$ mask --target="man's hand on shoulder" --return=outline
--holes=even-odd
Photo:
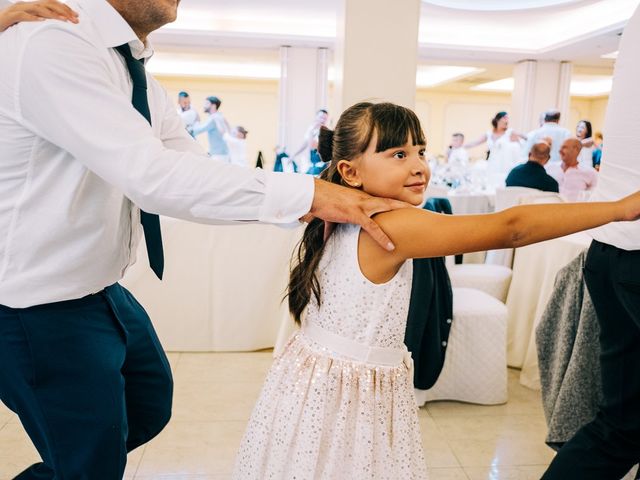
[[[378,213],[399,209],[412,207],[410,204],[396,200],[374,197],[359,190],[345,187],[321,180],[316,179],[314,198],[309,216],[323,219],[327,222],[359,224],[382,247],[389,251],[395,248],[393,244],[389,238],[371,217]]]
[[[78,21],[78,14],[66,5],[56,0],[41,0],[33,2],[18,2],[4,9],[0,10],[0,33],[8,28],[18,23],[28,21],[41,21],[47,19],[55,19],[77,23]]]

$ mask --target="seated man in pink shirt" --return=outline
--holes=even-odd
[[[595,187],[597,183],[597,173],[593,168],[579,164],[578,159],[582,146],[580,141],[576,138],[569,138],[563,142],[559,152],[562,161],[560,164],[549,167],[549,174],[556,179],[559,185],[560,194],[568,200],[573,202],[587,199],[581,192],[592,191]]]

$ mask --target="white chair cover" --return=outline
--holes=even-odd
[[[451,281],[452,287],[469,288],[476,289],[485,292],[503,303],[507,301],[506,300],[512,276],[512,269],[500,265],[480,264],[468,264],[452,265],[448,264],[447,267]]]
[[[508,399],[507,388],[506,342],[507,310],[505,305],[489,295],[479,290],[463,288],[453,288],[453,322],[448,344],[446,357],[442,373],[434,386],[428,390],[415,390],[417,404],[421,406],[428,401],[441,400],[453,400],[486,405],[505,403]]]

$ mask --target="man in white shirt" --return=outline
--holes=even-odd
[[[600,328],[600,357],[603,398],[596,418],[577,432],[575,436],[560,449],[543,478],[545,480],[617,480],[623,477],[640,458],[640,222],[621,222],[608,225],[592,231],[594,241],[589,250],[584,270],[585,280],[597,314]],[[607,147],[604,151],[598,184],[592,196],[593,201],[604,201],[616,199],[640,189],[640,164],[636,154],[640,148],[640,112],[637,101],[637,87],[640,83],[640,64],[637,60],[637,46],[640,42],[640,9],[636,11],[626,26],[621,40],[605,122],[605,131],[608,136]]]
[[[186,130],[189,134],[193,136],[193,128],[196,123],[200,121],[199,113],[193,108],[189,94],[185,91],[181,91],[178,95],[178,105],[177,112],[181,117]]]
[[[583,165],[579,163],[579,156],[582,146],[579,139],[573,137],[564,141],[560,149],[561,164],[548,167],[548,173],[558,182],[560,194],[571,202],[582,201],[586,199],[585,194],[592,191],[596,187],[598,178],[598,173],[591,167]]]
[[[559,152],[561,144],[572,135],[566,128],[559,126],[560,116],[560,111],[556,110],[550,110],[544,113],[544,124],[540,127],[527,134],[527,140],[525,149],[527,156],[534,144],[548,137],[550,139],[551,149],[551,157],[548,166],[559,164],[560,160]]]
[[[70,479],[113,480],[122,478],[127,454],[159,433],[170,418],[173,385],[169,365],[147,315],[131,294],[117,283],[134,260],[142,229],[151,268],[161,278],[164,264],[158,213],[203,223],[256,222],[294,225],[307,213],[328,220],[362,224],[383,247],[394,248],[369,215],[406,204],[372,197],[308,177],[245,169],[211,160],[185,130],[171,100],[153,77],[147,75],[142,62],[153,54],[146,35],[176,18],[177,0],[73,0],[68,4],[80,14],[78,25],[50,21],[16,25],[0,36],[0,249],[0,400],[16,412],[43,460],[15,478],[24,479]],[[47,109],[41,108],[43,98],[47,98]]]

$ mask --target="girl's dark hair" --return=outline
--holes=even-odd
[[[592,130],[592,125],[590,121],[586,120],[581,120],[577,123],[584,123],[586,128],[586,133],[585,138],[591,138],[592,136],[593,131]]]
[[[502,112],[498,112],[491,121],[491,123],[494,129],[497,128],[498,123],[500,119],[507,115],[507,112],[501,111]]]
[[[337,168],[338,162],[342,160],[350,161],[366,151],[373,138],[377,135],[376,152],[381,152],[394,147],[402,146],[410,139],[414,145],[427,145],[419,120],[414,112],[404,107],[389,103],[374,103],[362,102],[347,109],[340,117],[334,131],[321,127],[319,137],[318,152],[324,162],[329,162],[329,166],[321,173],[321,179],[346,186]],[[303,313],[313,294],[319,305],[321,299],[320,285],[316,273],[324,248],[324,221],[316,218],[307,225],[294,258],[294,265],[291,272],[288,293],[289,310],[299,324]]]

